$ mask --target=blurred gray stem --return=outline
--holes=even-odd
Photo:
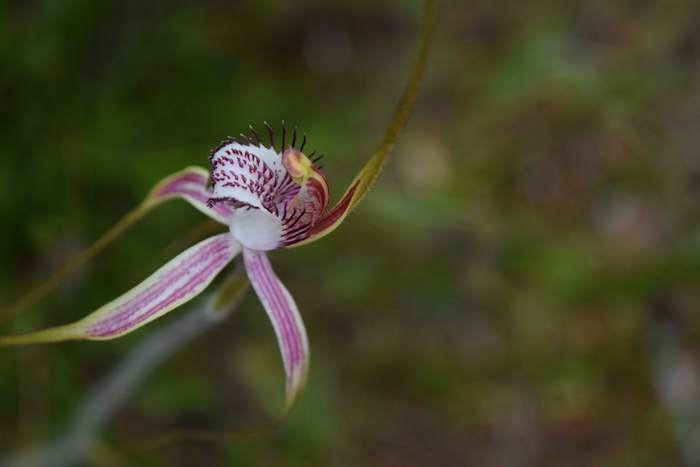
[[[150,335],[127,355],[125,359],[100,383],[89,393],[77,412],[72,422],[61,437],[46,445],[8,459],[0,460],[0,467],[56,467],[73,466],[80,463],[85,457],[92,445],[108,422],[129,399],[132,394],[154,369],[191,341],[225,319],[235,307],[247,289],[247,283],[241,274],[234,274],[218,293],[208,299],[204,303]]]
[[[683,327],[670,300],[666,299],[658,302],[655,307],[654,313],[656,320],[652,330],[652,355],[653,377],[657,395],[662,405],[672,416],[676,438],[683,463],[686,467],[700,467],[700,378],[697,367],[697,363],[683,344],[684,336]]]

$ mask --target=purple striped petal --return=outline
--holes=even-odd
[[[212,195],[211,191],[208,187],[209,173],[204,169],[200,167],[189,167],[164,179],[155,186],[150,193],[146,201],[148,203],[158,204],[174,197],[179,197],[185,200],[202,212],[217,221],[223,224],[229,224],[233,214],[233,208],[229,205],[225,203],[218,203],[210,206],[208,203],[209,199]]]
[[[247,272],[249,279],[270,319],[277,337],[287,377],[285,412],[289,410],[298,394],[305,384],[309,361],[309,354],[308,343],[305,328],[297,307],[291,295],[275,274],[265,253],[244,248],[243,255]]]
[[[0,345],[8,345],[51,342],[72,339],[106,340],[124,335],[156,319],[200,294],[226,265],[240,252],[240,246],[227,232],[205,240],[187,249],[158,270],[146,280],[125,294],[105,305],[81,320],[74,323],[23,335],[0,337]]]

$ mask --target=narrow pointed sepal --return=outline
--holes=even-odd
[[[435,0],[425,0],[423,8],[421,34],[418,44],[418,51],[410,78],[397,105],[379,146],[352,181],[343,195],[336,205],[322,216],[313,227],[305,239],[287,246],[292,247],[300,246],[317,240],[327,235],[336,229],[359,203],[377,179],[386,161],[391,154],[398,138],[407,121],[415,103],[426,66],[430,47],[434,24]]]
[[[182,198],[204,214],[223,224],[229,224],[233,214],[233,208],[225,203],[208,204],[213,192],[208,188],[209,178],[208,171],[200,167],[192,166],[171,175],[162,180],[153,188],[144,202],[147,206],[151,207],[173,198]]]
[[[287,377],[286,390],[285,414],[289,411],[299,393],[305,385],[309,363],[309,347],[305,328],[296,304],[288,291],[275,274],[265,253],[244,248],[243,255],[248,277],[271,321],[278,341]]]
[[[344,220],[351,211],[353,200],[359,199],[356,195],[359,182],[355,181],[335,206],[323,215],[311,229],[307,238],[289,246],[294,247],[304,245],[315,241],[327,235],[336,229]]]
[[[200,294],[226,265],[240,252],[240,246],[228,232],[207,239],[189,248],[173,259],[136,287],[77,322],[28,334],[0,337],[0,345],[15,345],[53,342],[74,339],[105,340],[122,336],[156,319]]]

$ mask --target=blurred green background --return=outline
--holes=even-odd
[[[309,385],[287,421],[275,433],[214,443],[186,442],[146,450],[136,444],[171,428],[246,429],[279,413],[283,396],[283,372],[272,330],[258,300],[250,292],[234,317],[177,354],[149,378],[103,433],[99,450],[86,465],[211,466],[673,466],[694,463],[686,450],[700,405],[696,369],[700,348],[698,199],[700,195],[700,14],[692,2],[651,0],[531,2],[473,0],[443,1],[438,6],[434,47],[417,107],[380,181],[340,230],[313,245],[272,254],[276,270],[296,299],[308,328],[312,354]],[[207,152],[225,137],[267,120],[297,125],[309,134],[309,147],[327,154],[324,164],[336,200],[379,141],[411,68],[422,5],[417,1],[176,1],[0,0],[0,258],[0,304],[10,303],[95,239],[139,201],[159,178],[190,164],[206,165]],[[103,343],[73,342],[0,351],[0,453],[38,446],[64,431],[84,395],[138,342],[184,309],[122,339]],[[202,237],[202,216],[183,202],[172,202],[156,211],[43,302],[2,325],[3,334],[73,321],[131,287],[184,247]]]

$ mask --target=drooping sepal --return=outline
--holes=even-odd
[[[184,251],[130,291],[100,308],[81,320],[73,323],[27,334],[0,337],[0,345],[14,345],[51,342],[74,339],[105,340],[122,336],[156,319],[200,294],[226,265],[240,252],[240,246],[229,234],[225,233],[212,237],[197,244]]]
[[[271,321],[277,338],[287,376],[285,413],[291,408],[296,398],[305,385],[309,363],[309,347],[305,328],[296,304],[288,291],[275,274],[265,253],[244,248],[243,255],[248,277]]]

